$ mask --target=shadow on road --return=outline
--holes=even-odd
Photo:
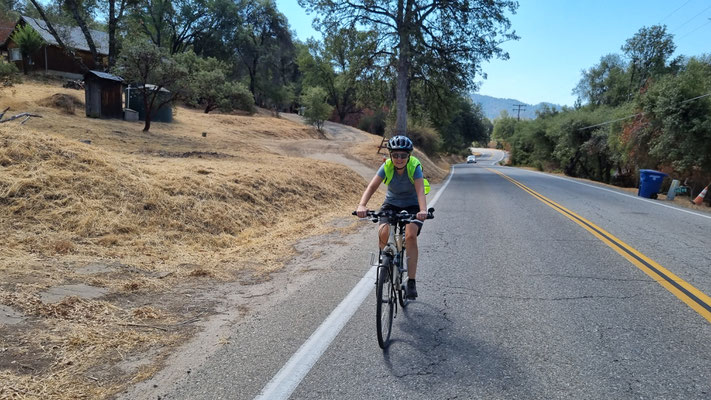
[[[476,331],[463,331],[458,329],[456,321],[448,316],[448,308],[424,301],[416,301],[399,312],[395,321],[390,346],[383,353],[383,362],[395,378],[406,378],[416,376],[420,382],[426,377],[431,375],[432,379],[425,379],[433,394],[438,392],[437,386],[448,392],[455,387],[465,387],[480,386],[490,393],[506,393],[515,397],[530,394],[525,388],[526,373],[518,366],[516,361],[497,345],[479,337]]]

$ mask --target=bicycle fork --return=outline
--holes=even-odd
[[[371,266],[377,266],[376,273],[375,285],[378,285],[378,280],[384,269],[392,295],[392,297],[389,296],[389,301],[394,301],[394,317],[396,317],[398,309],[397,304],[397,290],[400,289],[396,287],[398,276],[402,274],[402,271],[398,265],[395,265],[395,257],[388,252],[388,246],[386,250],[380,251],[377,264],[374,262],[376,258],[375,254],[371,252]],[[382,299],[378,299],[378,301],[382,301]]]

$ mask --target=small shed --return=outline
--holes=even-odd
[[[156,93],[156,98],[154,103],[154,107],[151,113],[151,121],[156,122],[162,122],[171,123],[173,118],[173,111],[172,102],[168,101],[172,98],[172,93],[168,90],[164,88],[158,89],[157,85],[147,84],[145,86],[141,85],[129,86],[125,89],[126,109],[135,110],[138,114],[138,120],[146,121],[146,112],[144,104],[144,91],[150,98]],[[158,108],[158,104],[164,104]]]
[[[122,98],[122,93],[123,79],[115,75],[99,71],[91,70],[84,75],[85,87],[85,95],[86,113],[87,117],[102,118],[114,118],[123,119]]]

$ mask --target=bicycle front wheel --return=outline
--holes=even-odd
[[[390,279],[390,265],[380,265],[378,268],[378,275],[376,289],[376,321],[377,337],[379,346],[384,349],[388,346],[391,333],[393,319],[393,315],[395,303],[395,294]]]
[[[404,250],[399,254],[399,261],[398,265],[400,266],[402,273],[398,275],[400,276],[399,282],[396,282],[397,288],[397,293],[400,306],[404,309],[408,305],[409,301],[406,296],[406,292],[405,288],[407,280],[407,259],[406,250],[402,249]]]

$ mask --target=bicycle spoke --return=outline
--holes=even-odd
[[[388,345],[392,327],[393,311],[395,301],[389,274],[387,267],[381,266],[378,269],[379,274],[376,289],[376,325],[378,342],[381,348],[385,349]]]

